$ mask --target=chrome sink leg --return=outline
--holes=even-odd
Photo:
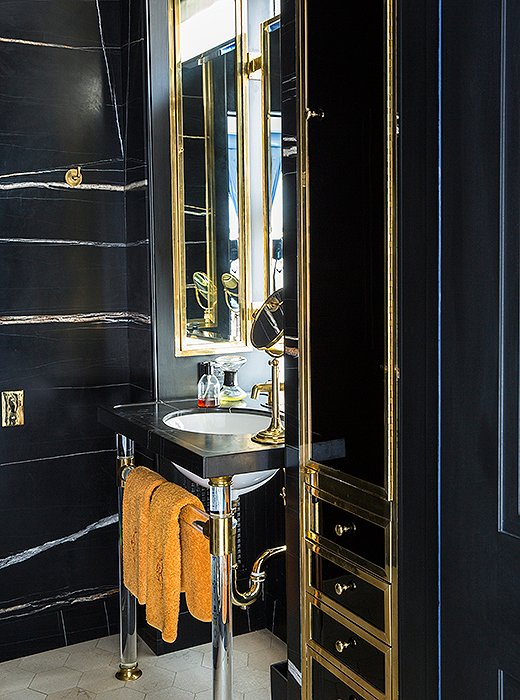
[[[122,522],[122,508],[124,488],[127,476],[134,467],[134,442],[123,435],[117,433],[116,438],[117,461],[118,499],[119,523],[119,587],[120,609],[120,660],[119,671],[115,674],[118,679],[122,681],[136,680],[142,675],[142,671],[138,668],[137,645],[137,625],[136,614],[137,610],[136,599],[125,587],[123,581]]]
[[[231,476],[210,478],[210,547],[212,567],[212,639],[213,661],[213,700],[232,700],[233,673],[232,604],[232,544],[233,518],[231,500]]]

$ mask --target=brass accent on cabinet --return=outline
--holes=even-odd
[[[65,182],[71,187],[76,187],[82,184],[83,178],[81,171],[81,167],[77,166],[68,170],[65,175]]]
[[[2,427],[11,427],[24,425],[24,390],[17,390],[15,391],[2,391],[1,395],[2,403]]]
[[[308,187],[309,158],[308,153],[308,131],[310,123],[324,117],[322,111],[307,102],[307,0],[296,0],[296,37],[298,113],[298,226],[299,294],[300,382],[300,532],[305,541],[301,548],[301,597],[302,663],[302,700],[318,700],[312,697],[312,666],[317,663],[354,690],[358,698],[365,700],[395,700],[399,697],[398,670],[398,600],[397,551],[398,533],[397,510],[398,496],[397,481],[397,390],[399,375],[397,364],[397,243],[396,221],[397,215],[395,148],[396,98],[396,0],[385,0],[386,14],[386,76],[382,98],[386,100],[386,133],[385,218],[386,240],[385,263],[385,367],[393,369],[385,372],[385,479],[382,487],[349,476],[341,477],[329,467],[315,462],[312,457],[310,349],[310,225]],[[325,611],[327,615],[348,627],[345,638],[337,639],[343,645],[350,640],[349,631],[353,624],[360,637],[385,655],[385,693],[381,692],[341,662],[312,639],[311,610],[313,606]],[[343,600],[335,600],[311,585],[311,557],[314,552],[366,581],[384,593],[384,629],[376,628],[349,609],[349,591],[332,589],[331,595],[343,596]],[[347,549],[352,532],[336,533],[344,546],[324,538],[321,532],[316,498],[348,511],[344,522],[336,521],[341,527],[348,526],[349,511],[384,529],[384,567],[378,566]],[[347,659],[349,646],[341,651]]]

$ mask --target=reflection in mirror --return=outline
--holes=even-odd
[[[283,199],[281,166],[282,160],[281,108],[280,35],[280,19],[277,17],[264,22],[262,26],[263,84],[263,119],[264,141],[264,203],[265,243],[265,292],[267,296],[275,290],[283,287],[283,270],[282,203]]]
[[[176,294],[176,343],[178,354],[194,352],[210,340],[219,344],[245,342],[245,331],[242,327],[245,315],[240,313],[243,289],[239,283],[243,269],[243,247],[240,220],[242,216],[239,194],[240,129],[237,117],[237,60],[235,18],[236,11],[235,0],[177,0],[180,19],[178,27],[176,86],[177,105],[183,105],[175,110],[178,148],[177,168],[177,229],[174,242],[178,272]],[[229,303],[230,289],[222,283],[225,275],[231,275],[236,281],[233,291],[235,308]]]

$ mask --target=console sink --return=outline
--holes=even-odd
[[[259,413],[251,411],[246,412],[208,411],[198,413],[172,413],[163,418],[164,423],[170,427],[189,432],[226,435],[243,435],[254,434],[268,427],[271,417],[265,413]]]
[[[270,422],[270,415],[263,412],[256,412],[251,410],[213,411],[204,410],[199,412],[174,412],[164,416],[163,421],[167,426],[180,431],[216,435],[228,435],[232,436],[253,435],[259,431],[267,428]],[[235,499],[239,496],[261,487],[275,475],[278,469],[273,469],[233,475],[232,488],[232,498]],[[185,476],[196,484],[209,488],[209,480],[198,475],[175,463],[176,468]]]

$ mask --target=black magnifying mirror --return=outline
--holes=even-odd
[[[284,319],[283,296],[282,290],[277,290],[270,295],[255,315],[251,331],[251,342],[256,349],[263,350],[273,358],[269,361],[272,371],[271,386],[272,414],[271,423],[268,428],[251,437],[253,441],[263,444],[279,445],[284,443],[285,437],[284,428],[281,421],[280,408],[280,394],[279,359],[284,353],[283,337],[284,333]]]
[[[283,290],[277,290],[270,295],[255,315],[251,331],[251,342],[256,349],[263,350],[274,357],[280,357],[283,353],[284,316],[283,299]]]

